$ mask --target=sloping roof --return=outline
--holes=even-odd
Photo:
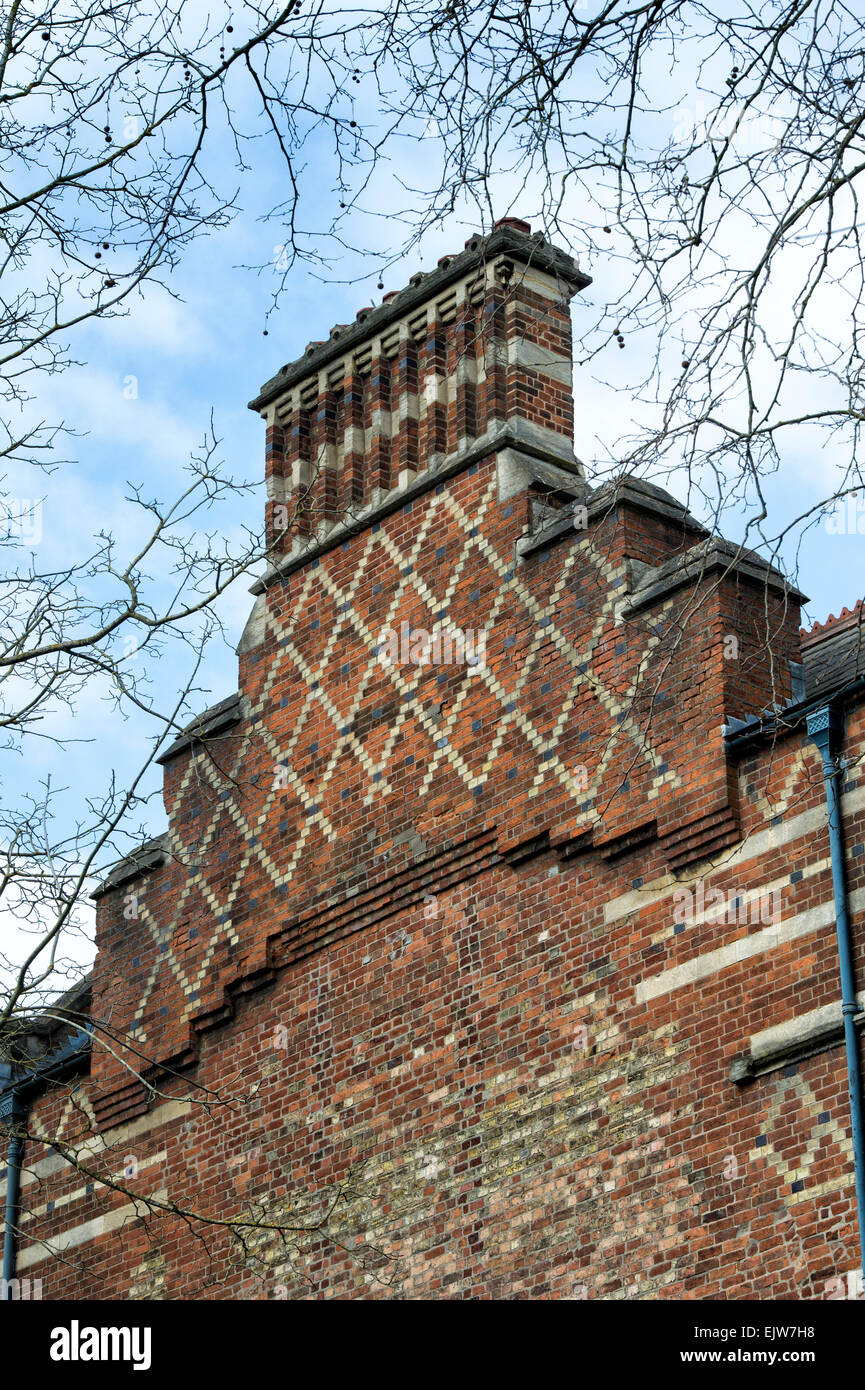
[[[11,1085],[18,1085],[24,1077],[51,1070],[55,1062],[62,1062],[88,1049],[90,1043],[81,1036],[87,1031],[91,1014],[92,986],[93,974],[90,971],[39,1013],[30,1015],[14,1014],[0,1032],[0,1091],[4,1091]]]
[[[208,739],[242,719],[241,699],[240,692],[236,692],[207,709],[189,722],[170,746],[155,759],[158,764],[163,765],[196,742]]]
[[[820,640],[809,642],[804,639],[802,649],[806,691],[810,698],[834,692],[865,676],[865,621],[854,624],[842,626],[837,629],[825,626],[821,629]]]
[[[141,875],[151,869],[164,863],[169,834],[165,833],[147,841],[132,851],[115,865],[104,879],[99,883],[90,896],[92,900],[97,900],[107,892]]]
[[[860,599],[851,611],[844,607],[838,618],[831,614],[824,623],[816,622],[810,630],[800,629],[802,644],[801,685],[795,697],[786,705],[768,709],[744,719],[729,719],[726,728],[727,746],[743,748],[756,739],[789,731],[801,724],[809,710],[817,703],[848,692],[851,698],[865,698],[865,605]]]

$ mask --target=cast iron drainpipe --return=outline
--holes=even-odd
[[[7,1163],[6,1196],[2,1274],[3,1283],[0,1298],[7,1300],[12,1298],[11,1282],[14,1278],[16,1245],[16,1226],[20,1187],[20,1173],[24,1147],[24,1137],[16,1131],[24,1116],[26,1110],[16,1089],[0,1099],[0,1118],[10,1129]]]
[[[865,1140],[863,1134],[862,1085],[857,1036],[854,1017],[858,1010],[853,970],[847,899],[840,797],[840,783],[844,772],[840,752],[843,740],[843,719],[837,707],[829,704],[807,715],[807,732],[821,753],[827,801],[835,913],[842,996],[842,1011],[846,1051],[860,1253],[860,1267],[865,1279]]]
[[[12,1301],[14,1287],[18,1205],[20,1192],[20,1176],[25,1137],[16,1130],[27,1114],[26,1094],[34,1091],[47,1081],[63,1075],[70,1065],[75,1065],[79,1057],[91,1044],[91,1030],[85,1027],[73,1035],[59,1052],[44,1059],[42,1066],[9,1085],[0,1096],[0,1123],[4,1123],[10,1130],[7,1165],[7,1182],[2,1271],[2,1300]]]

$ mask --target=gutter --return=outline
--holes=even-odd
[[[2,1284],[0,1288],[0,1300],[11,1301],[14,1296],[15,1261],[18,1232],[18,1210],[20,1195],[20,1179],[25,1140],[21,1130],[34,1094],[47,1082],[60,1078],[76,1067],[90,1047],[92,1035],[88,1027],[74,1033],[57,1053],[45,1058],[36,1069],[14,1080],[12,1076],[12,1065],[6,1064],[0,1070],[6,1072],[6,1084],[0,1093],[0,1122],[6,1126],[9,1134],[6,1201],[3,1239]]]
[[[865,695],[865,677],[860,677],[834,690],[825,690],[819,694],[813,694],[804,699],[792,702],[778,710],[771,710],[744,720],[728,718],[725,728],[725,746],[732,756],[738,756],[763,741],[788,734],[815,714],[826,708],[830,701],[833,706],[848,705]]]
[[[843,744],[843,717],[837,704],[831,701],[807,714],[807,734],[820,751],[826,792],[836,926],[842,998],[842,1014],[847,1066],[861,1268],[865,1274],[865,1138],[863,1128],[862,1082],[855,1017],[859,1011],[854,979],[845,869],[843,832],[841,814],[840,782],[845,768],[840,753]]]

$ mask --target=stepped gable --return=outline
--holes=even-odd
[[[253,587],[255,603],[239,645],[238,691],[190,722],[162,756],[167,832],[116,869],[99,896],[94,1011],[128,1039],[130,1065],[181,1068],[196,1061],[201,1034],[230,1020],[243,998],[307,956],[501,865],[516,873],[540,853],[626,866],[651,852],[676,871],[733,842],[738,833],[737,793],[723,737],[724,723],[791,697],[801,595],[759,557],[712,538],[674,497],[651,483],[626,477],[592,490],[575,450],[569,299],[590,283],[571,258],[510,221],[321,343],[273,377],[251,404],[265,417],[271,565]],[[97,1113],[116,1122],[148,1103],[146,1088],[131,1079],[120,1045],[93,1053]],[[736,634],[737,659],[727,656],[729,634]]]

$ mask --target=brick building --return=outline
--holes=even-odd
[[[860,979],[865,888],[861,608],[802,635],[799,592],[761,558],[714,537],[670,494],[636,477],[593,487],[574,451],[569,301],[589,284],[572,259],[510,219],[282,368],[251,404],[265,419],[271,561],[240,643],[238,690],[201,716],[162,754],[167,832],[116,868],[99,892],[94,976],[64,1002],[70,1026],[35,1033],[5,1065],[0,1108],[24,1135],[14,1273],[42,1281],[42,1298],[490,1297],[824,1299],[852,1290],[859,1257],[826,791],[815,732],[828,709],[845,762],[841,803],[849,906]]]

